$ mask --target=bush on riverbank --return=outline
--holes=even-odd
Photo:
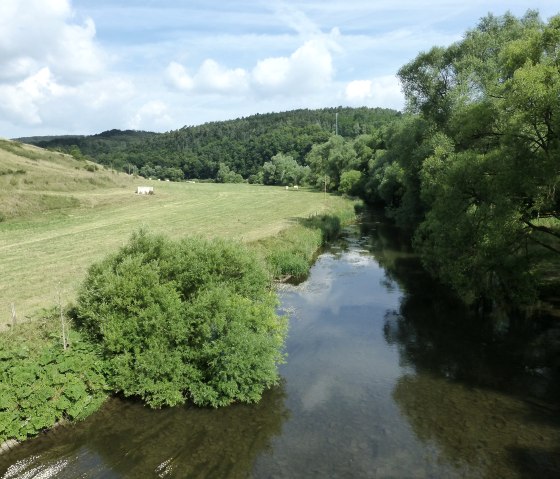
[[[277,236],[260,241],[255,247],[260,251],[266,262],[270,271],[274,278],[280,279],[285,276],[302,277],[307,273],[314,256],[322,244],[322,235],[320,229],[310,229],[298,224],[288,230],[282,232]]]
[[[60,324],[55,317],[48,317],[42,320],[26,324],[18,324],[9,331],[0,334],[0,444],[8,439],[24,439],[29,436],[34,435],[64,419],[81,420],[99,408],[107,396],[105,381],[102,371],[102,362],[96,347],[84,340],[78,332],[71,330],[69,337],[69,346],[65,351],[62,346],[60,331]]]
[[[199,405],[223,406],[235,402],[256,402],[264,390],[278,381],[277,366],[283,359],[282,350],[288,322],[275,314],[276,300],[265,265],[247,247],[227,241],[189,238],[176,242],[140,231],[133,236],[128,244],[103,261],[92,266],[80,291],[76,311],[78,324],[88,333],[92,341],[101,344],[108,381],[114,390],[128,396],[139,396],[152,407],[182,404],[187,398]]]
[[[353,210],[349,208],[329,215],[316,215],[300,220],[298,224],[282,232],[275,237],[267,238],[259,242],[254,246],[265,259],[272,274],[276,279],[288,276],[299,278],[306,275],[320,247],[337,237],[340,232],[342,224],[347,223],[355,218]]]

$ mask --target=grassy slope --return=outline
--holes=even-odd
[[[10,320],[10,303],[14,301],[19,318],[32,316],[39,308],[54,305],[60,283],[63,302],[71,300],[89,265],[113,251],[125,242],[133,231],[144,225],[152,231],[178,238],[187,235],[217,236],[252,241],[275,235],[297,220],[341,206],[345,201],[337,197],[324,198],[322,194],[309,191],[287,191],[281,188],[248,185],[152,182],[102,170],[92,173],[84,169],[85,164],[65,156],[26,146],[20,147],[0,140],[0,170],[26,170],[25,174],[0,174],[0,203],[8,220],[0,222],[0,262],[2,269],[0,280],[0,327]],[[133,189],[140,184],[155,185],[155,196],[136,196]]]

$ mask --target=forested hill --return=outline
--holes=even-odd
[[[77,159],[81,159],[85,158],[99,163],[118,168],[123,166],[119,159],[128,152],[133,145],[145,142],[149,138],[158,134],[153,132],[129,130],[120,130],[115,129],[92,135],[74,135],[52,136],[41,136],[16,138],[16,140],[22,143],[30,144],[49,149],[56,150],[71,154]]]
[[[51,149],[59,149],[77,156],[83,155],[96,162],[122,170],[133,168],[148,176],[176,179],[191,178],[215,178],[221,165],[246,178],[257,173],[262,166],[278,153],[288,154],[301,164],[314,143],[323,143],[337,130],[339,135],[350,138],[367,133],[398,118],[401,114],[395,110],[378,108],[339,108],[312,110],[304,109],[278,113],[259,114],[234,120],[207,123],[199,126],[186,126],[180,129],[160,134],[148,132],[113,130],[89,136],[41,137],[18,139],[24,142]]]

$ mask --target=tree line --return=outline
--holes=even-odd
[[[396,223],[412,232],[414,245],[429,270],[452,287],[467,301],[498,299],[513,305],[532,303],[540,292],[552,296],[557,287],[560,262],[560,56],[560,15],[543,22],[536,11],[528,11],[521,19],[509,14],[485,17],[459,41],[446,48],[434,47],[402,67],[398,73],[406,96],[408,115],[380,130],[370,161],[361,193],[369,202],[384,204]]]
[[[341,107],[313,110],[304,109],[278,113],[259,114],[233,120],[208,123],[196,126],[186,126],[177,130],[159,134],[150,132],[113,130],[89,136],[42,137],[19,139],[46,148],[64,151],[78,158],[86,158],[117,170],[136,173],[146,177],[175,180],[192,179],[229,180],[273,183],[269,169],[265,174],[262,167],[278,154],[289,156],[301,166],[305,166],[305,158],[313,145],[325,142],[336,130],[343,138],[354,138],[399,117],[400,113],[394,110],[379,108],[346,108]]]
[[[398,71],[407,102],[406,114],[353,139],[333,136],[326,142],[313,146],[306,159],[311,171],[311,183],[344,193],[360,195],[367,203],[382,205],[398,225],[411,233],[413,244],[427,269],[454,289],[465,301],[486,307],[496,301],[513,306],[532,304],[539,296],[556,297],[559,285],[560,247],[560,14],[544,22],[535,11],[529,11],[520,19],[508,13],[502,16],[487,15],[459,41],[447,47],[436,47],[421,53]]]

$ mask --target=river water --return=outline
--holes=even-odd
[[[346,230],[342,238],[319,256],[307,280],[297,286],[281,286],[282,313],[291,315],[287,362],[280,368],[282,382],[255,405],[238,405],[217,410],[182,407],[152,411],[135,402],[110,399],[103,409],[82,423],[60,428],[21,445],[0,458],[1,478],[248,478],[537,478],[560,477],[560,382],[555,372],[558,368],[557,330],[542,331],[539,321],[512,324],[505,320],[482,320],[466,310],[425,274],[403,238],[382,219],[375,218]]]

